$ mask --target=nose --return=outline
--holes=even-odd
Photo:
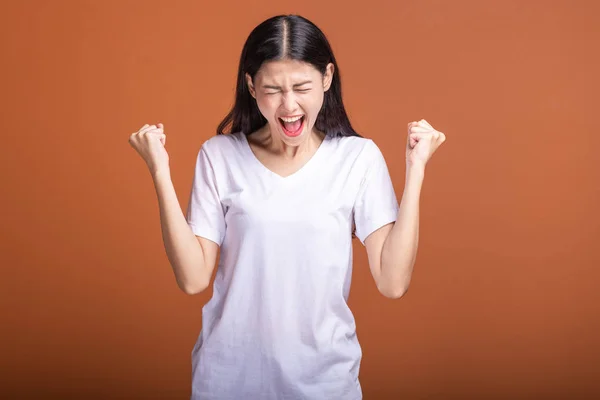
[[[289,91],[285,93],[284,94],[282,98],[282,108],[284,109],[285,113],[293,113],[297,108],[297,100],[295,95],[293,91]]]

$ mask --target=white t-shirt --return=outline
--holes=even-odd
[[[362,351],[356,335],[354,317],[347,304],[352,272],[352,229],[362,244],[369,233],[397,219],[398,203],[382,153],[372,140],[358,137],[326,137],[314,155],[300,170],[285,178],[269,170],[255,157],[244,133],[214,136],[203,144],[198,154],[187,218],[193,233],[220,244],[221,252],[211,300],[203,307],[201,331],[192,352],[192,400],[322,400],[326,399],[355,400],[363,398],[358,377]]]

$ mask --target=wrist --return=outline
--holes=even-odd
[[[407,178],[421,178],[424,176],[425,172],[425,165],[423,164],[407,164],[406,170],[406,174]]]
[[[157,180],[166,178],[170,178],[170,171],[169,167],[160,167],[162,168],[151,169],[151,174],[154,180]]]

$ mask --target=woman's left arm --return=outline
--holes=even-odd
[[[365,242],[370,268],[378,289],[385,296],[391,298],[399,298],[405,294],[409,286],[417,254],[419,234],[419,208],[420,196],[424,178],[426,164],[437,149],[446,139],[444,134],[435,130],[426,120],[409,123],[406,151],[406,161],[407,165],[404,191],[400,203],[396,222],[381,227],[366,238]]]

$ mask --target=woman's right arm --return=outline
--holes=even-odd
[[[145,161],[152,175],[158,199],[162,234],[166,254],[173,269],[177,283],[181,290],[188,294],[197,294],[208,287],[216,262],[218,250],[217,243],[195,235],[188,223],[179,204],[170,174],[168,153],[165,148],[166,140],[163,124],[153,125],[146,124],[137,132],[130,135],[129,142]]]
[[[208,287],[216,262],[218,251],[218,245],[212,241],[195,235],[188,224],[180,206],[168,169],[153,172],[153,177],[159,205],[162,236],[167,256],[174,272],[177,283],[181,290],[190,295],[200,293]]]

